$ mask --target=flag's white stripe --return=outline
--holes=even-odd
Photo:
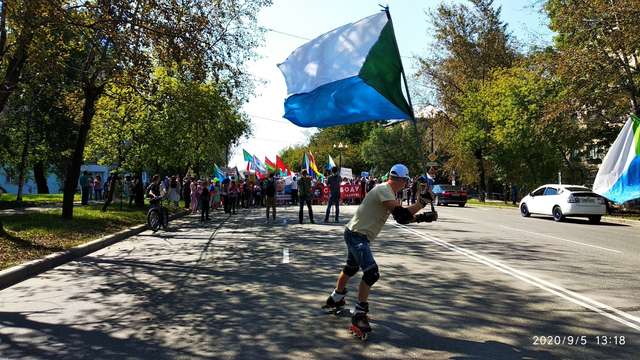
[[[626,123],[618,136],[603,160],[596,177],[593,188],[594,192],[604,195],[610,190],[630,165],[634,158],[636,157],[635,150],[636,145],[634,140],[633,123],[631,117]]]
[[[309,92],[325,84],[355,76],[359,73],[371,48],[377,41],[383,28],[387,22],[386,12],[379,12],[378,14],[365,18],[357,22],[342,26],[316,38],[296,49],[283,63],[278,65],[285,78],[289,95]]]

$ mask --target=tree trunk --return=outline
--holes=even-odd
[[[26,136],[23,146],[19,168],[18,189],[16,200],[17,204],[18,203],[22,202],[22,197],[24,188],[24,184],[26,175],[27,161],[31,136],[31,132],[30,121],[27,121],[25,130]]]
[[[19,81],[22,70],[26,62],[28,54],[28,49],[34,34],[28,30],[25,34],[21,34],[18,38],[16,44],[16,49],[14,54],[8,62],[5,74],[0,85],[0,111],[2,111],[7,103],[10,96],[15,89]]]
[[[137,173],[137,183],[135,187],[135,202],[136,206],[141,208],[144,207],[144,187],[141,173]]]
[[[85,99],[83,109],[82,119],[76,144],[71,161],[66,169],[64,185],[63,206],[62,217],[66,219],[73,219],[74,196],[77,190],[79,175],[80,177],[80,169],[83,162],[83,158],[86,142],[92,119],[95,113],[95,105],[103,90],[104,86],[97,87],[93,85],[86,85],[83,90]]]
[[[45,173],[44,165],[40,160],[33,165],[33,169],[34,177],[37,187],[37,194],[49,194],[49,190]]]
[[[481,202],[485,202],[486,188],[486,177],[484,163],[482,154],[482,150],[479,149],[474,152],[475,157],[478,162],[479,180],[479,192]]]

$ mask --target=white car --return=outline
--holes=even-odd
[[[522,217],[528,217],[532,214],[551,215],[555,221],[563,221],[565,217],[587,217],[591,223],[599,223],[602,215],[605,215],[607,211],[605,198],[582,186],[572,185],[547,184],[538,188],[523,198],[520,203],[520,209]]]

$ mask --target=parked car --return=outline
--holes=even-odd
[[[446,184],[437,184],[433,186],[432,190],[435,196],[434,203],[439,206],[441,205],[458,204],[458,206],[463,207],[465,206],[468,198],[467,192],[459,187]]]
[[[583,186],[570,185],[546,184],[538,188],[523,198],[520,203],[520,209],[522,217],[528,217],[532,214],[551,215],[555,221],[562,221],[567,217],[587,217],[591,223],[599,223],[602,215],[606,215],[606,199]]]

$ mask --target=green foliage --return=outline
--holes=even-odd
[[[236,100],[226,98],[221,92],[221,87],[213,82],[200,83],[178,73],[176,67],[170,69],[159,67],[154,72],[150,86],[154,91],[146,97],[137,93],[133,88],[113,85],[107,90],[107,95],[98,102],[96,115],[87,150],[87,157],[94,159],[105,165],[118,164],[125,171],[137,172],[148,169],[158,172],[172,172],[185,174],[189,168],[198,173],[212,173],[213,163],[224,164],[226,150],[249,132],[249,122],[239,111],[240,103]]]
[[[585,121],[618,123],[626,121],[625,113],[633,112],[640,113],[640,69],[639,65],[640,49],[640,40],[637,35],[638,18],[640,20],[640,0],[621,1],[599,0],[586,1],[564,0],[548,0],[545,5],[545,9],[550,19],[550,28],[556,33],[553,65],[556,72],[563,80],[566,87],[571,90],[572,95],[566,105],[576,112],[581,112]]]
[[[408,166],[411,174],[416,175],[424,173],[422,164],[425,154],[416,148],[416,139],[414,126],[409,122],[405,122],[387,128],[381,127],[375,128],[369,135],[367,140],[361,146],[361,155],[371,169],[375,168],[374,175],[383,175],[395,164],[402,163]]]

